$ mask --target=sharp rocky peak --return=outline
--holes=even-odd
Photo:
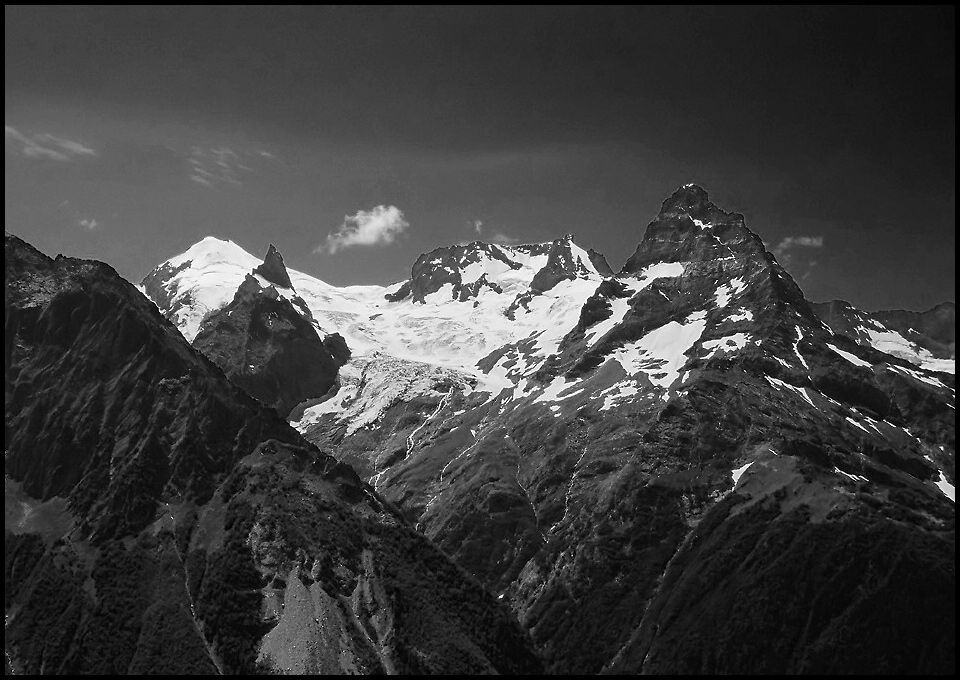
[[[724,211],[709,200],[707,192],[697,184],[688,184],[681,187],[665,200],[656,218],[648,225],[642,241],[621,271],[620,275],[634,275],[655,262],[684,262],[746,258],[765,263],[772,261],[767,253],[761,238],[747,228],[742,214]]]
[[[687,184],[677,189],[669,198],[663,202],[661,210],[661,215],[671,212],[685,211],[690,212],[699,212],[705,208],[710,209],[716,209],[715,205],[709,201],[708,193],[700,186],[696,184]]]
[[[291,288],[293,287],[286,268],[284,264],[283,257],[273,244],[270,244],[262,264],[256,267],[254,271],[265,279],[284,288]]]

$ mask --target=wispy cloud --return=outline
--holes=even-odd
[[[520,239],[512,237],[498,230],[491,236],[484,237],[483,241],[490,243],[504,245],[518,244]],[[479,236],[483,237],[486,225],[483,221],[478,219],[469,222],[473,229]]]
[[[351,216],[345,216],[344,221],[338,231],[327,236],[326,242],[317,247],[314,252],[319,253],[327,252],[332,254],[344,248],[359,246],[389,245],[395,241],[409,226],[401,210],[394,206],[379,205],[368,211],[362,210]]]
[[[247,152],[239,153],[227,147],[205,148],[193,147],[188,161],[190,166],[190,180],[204,186],[211,187],[216,184],[228,184],[240,186],[241,182],[240,177],[243,173],[252,172],[252,167],[246,163],[245,156],[250,156]]]
[[[99,224],[95,218],[87,218],[79,220],[79,225],[88,231],[92,231],[98,228]]]
[[[23,133],[11,126],[5,124],[5,152],[20,155],[27,158],[52,160],[60,162],[67,162],[81,156],[96,156],[97,152],[91,148],[73,140],[47,133]]]
[[[489,240],[490,243],[505,245],[510,245],[520,243],[521,239],[516,238],[500,232],[496,232]]]
[[[794,248],[821,248],[824,244],[824,238],[821,236],[787,236],[774,248],[774,254],[778,254]]]
[[[810,276],[817,264],[816,260],[805,261],[808,256],[803,256],[798,259],[793,256],[799,251],[808,251],[824,247],[824,236],[814,236],[800,235],[784,237],[774,248],[773,252],[782,266],[792,272],[799,280],[804,281]],[[802,269],[802,274],[796,272]]]

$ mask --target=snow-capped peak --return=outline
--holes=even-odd
[[[231,240],[226,240],[211,236],[207,236],[189,248],[183,253],[170,258],[159,266],[167,265],[174,268],[182,266],[185,262],[193,262],[192,267],[196,269],[207,268],[214,265],[223,265],[229,267],[239,267],[245,270],[251,269],[261,264],[262,260],[249,253]]]
[[[490,292],[511,297],[539,294],[549,290],[560,281],[579,278],[599,280],[612,274],[602,256],[583,249],[574,243],[572,234],[552,242],[520,245],[500,245],[481,242],[438,248],[420,257],[412,268],[410,280],[390,298],[397,301],[411,296],[414,302],[429,304],[455,300],[462,302],[470,301]]]

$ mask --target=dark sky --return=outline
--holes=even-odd
[[[757,8],[684,7],[358,8],[219,7],[215,8],[7,7],[5,11],[5,227],[45,251],[102,259],[136,282],[156,264],[209,234],[231,239],[258,255],[274,242],[291,266],[336,284],[398,282],[422,251],[470,240],[545,241],[573,232],[581,245],[598,249],[619,269],[666,197],[687,181],[700,183],[721,208],[741,212],[813,300],[842,298],[866,309],[924,309],[955,296],[955,11],[953,7]]]

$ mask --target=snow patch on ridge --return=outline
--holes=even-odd
[[[754,461],[751,461],[742,466],[731,471],[734,487],[738,484],[739,480],[748,468],[752,465]]]
[[[893,364],[888,364],[888,368],[896,372],[937,388],[946,389],[947,387],[943,382],[936,378],[923,375],[917,371]]]
[[[741,277],[733,278],[729,283],[725,283],[718,287],[715,296],[716,308],[723,308],[727,306],[732,298],[742,292],[746,287],[746,283]]]
[[[617,279],[627,287],[631,293],[630,297],[624,298],[616,298],[610,301],[611,315],[593,326],[588,330],[585,339],[588,346],[601,338],[616,326],[622,322],[630,307],[630,299],[648,286],[655,280],[659,278],[672,278],[682,276],[685,270],[682,263],[658,263],[648,266],[638,274],[636,278],[629,278]]]
[[[634,343],[617,349],[611,355],[629,375],[645,374],[651,383],[665,389],[674,384],[680,377],[680,371],[687,361],[686,354],[700,338],[706,327],[706,311],[699,311],[688,316],[683,323],[672,321],[648,333]]]
[[[935,484],[945,496],[946,496],[953,502],[955,502],[955,489],[954,485],[950,484],[943,471],[939,471],[940,478]]]
[[[829,343],[825,344],[834,352],[852,364],[863,367],[872,368],[871,364],[850,353],[840,349]]]
[[[752,321],[754,318],[753,312],[745,308],[742,308],[733,314],[728,317],[728,321],[734,322],[745,321]]]
[[[720,352],[729,353],[743,348],[750,342],[751,337],[748,333],[737,333],[718,339],[704,341],[700,344],[709,353],[703,358],[707,359],[711,358]]]
[[[618,402],[639,394],[640,390],[633,381],[621,381],[600,392],[600,396],[604,396],[603,404],[599,407],[598,411],[604,411],[609,410],[616,406]]]
[[[866,319],[867,325],[861,325],[856,329],[866,340],[867,344],[880,351],[908,361],[926,370],[955,374],[955,359],[938,359],[928,350],[912,342],[899,333],[886,327],[872,319]]]
[[[813,401],[807,393],[805,388],[797,387],[778,379],[768,376],[764,376],[770,385],[778,389],[791,391],[799,395],[813,407],[817,408]]]
[[[869,481],[866,477],[859,475],[848,473],[835,466],[834,465],[833,470],[836,474],[845,476],[853,481],[860,482],[865,482]]]

